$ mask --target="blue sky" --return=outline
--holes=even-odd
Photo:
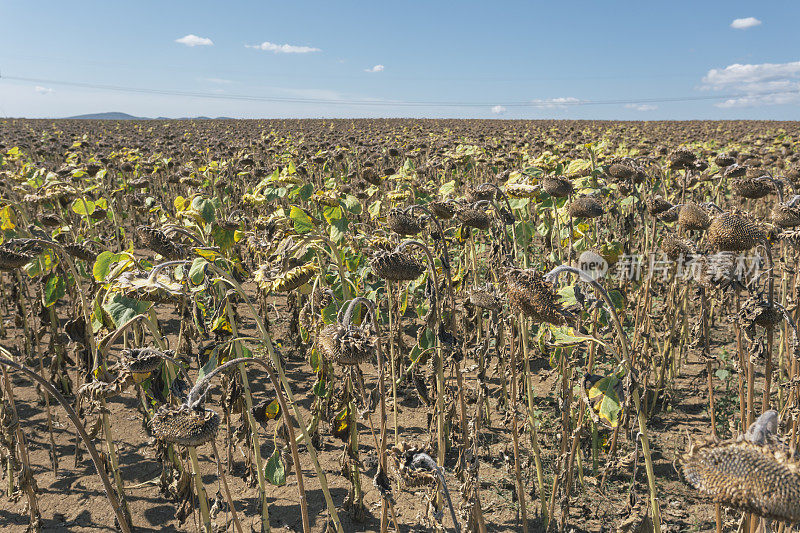
[[[800,17],[800,2],[621,1],[527,2],[366,2],[108,1],[0,1],[0,116],[55,117],[106,111],[121,111],[140,116],[323,117],[411,117],[653,119],[763,119],[800,120],[800,48],[796,30]]]

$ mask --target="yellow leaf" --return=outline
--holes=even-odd
[[[173,201],[174,207],[177,212],[185,211],[190,205],[190,200],[181,196],[177,196]]]
[[[265,415],[267,419],[271,420],[275,419],[279,416],[280,412],[280,405],[277,399],[275,399],[266,406],[265,411]]]
[[[195,248],[195,253],[199,256],[205,259],[210,262],[213,262],[221,255],[215,251],[206,249],[199,248]]]
[[[4,230],[10,230],[16,227],[15,221],[16,217],[14,212],[10,205],[8,205],[0,209],[0,221],[2,221],[2,226],[1,224],[0,229]]]

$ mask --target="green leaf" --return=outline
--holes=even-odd
[[[73,201],[72,208],[73,212],[79,215],[91,215],[95,210],[96,204],[90,200],[87,200],[82,198],[78,198]]]
[[[321,358],[319,352],[316,347],[313,347],[310,356],[310,363],[312,370],[316,373],[320,372],[322,368],[322,363]]]
[[[594,409],[602,420],[609,424],[614,429],[618,424],[622,407],[621,402],[616,389],[619,383],[619,378],[614,375],[604,377],[599,380],[589,389],[588,394],[589,399],[593,402]]]
[[[277,419],[280,414],[280,404],[277,399],[273,399],[265,408],[265,415],[266,419],[271,420]]]
[[[434,346],[435,344],[435,337],[434,333],[430,328],[426,328],[423,334],[420,338],[419,344],[422,350],[425,350]]]
[[[235,243],[234,237],[235,231],[225,229],[215,224],[212,228],[212,237],[215,244],[222,250],[229,250]]]
[[[209,262],[205,259],[201,257],[195,259],[192,264],[189,271],[189,278],[194,285],[199,285],[202,283],[205,276],[205,268],[208,263]]]
[[[379,199],[368,206],[368,211],[372,219],[376,219],[380,217],[380,212],[382,203]]]
[[[349,223],[348,219],[345,217],[343,217],[338,220],[332,221],[330,228],[330,236],[333,242],[340,243],[346,233]]]
[[[103,317],[104,313],[96,297],[93,301],[93,310],[91,315],[92,329],[93,333],[97,333],[103,326]]]
[[[212,371],[218,366],[218,360],[216,350],[209,358],[205,365],[201,367],[198,373],[198,380]]]
[[[551,327],[550,329],[553,335],[553,340],[550,344],[558,346],[571,346],[585,341],[596,342],[605,346],[604,342],[590,335],[585,335],[575,332],[573,328],[566,326],[560,327]]]
[[[624,298],[621,292],[617,289],[609,291],[609,296],[616,309],[620,310],[624,308]]]
[[[557,292],[559,296],[559,301],[566,306],[570,306],[577,305],[577,300],[575,294],[575,286],[569,285],[558,290]]]
[[[191,207],[200,214],[200,215],[206,223],[211,223],[215,218],[215,213],[216,209],[214,203],[210,200],[197,195],[192,201]]]
[[[439,193],[443,198],[447,197],[455,191],[456,186],[455,179],[445,183],[441,185],[439,189]]]
[[[285,466],[279,449],[276,446],[275,450],[266,463],[265,468],[265,477],[272,485],[281,486],[286,483]]]
[[[62,278],[55,274],[49,276],[44,288],[44,296],[45,294],[44,303],[45,307],[49,307],[55,304],[59,299],[65,295],[65,284]]]
[[[46,249],[24,267],[28,276],[32,278],[49,273],[58,265],[59,261],[58,257],[52,249]]]
[[[323,398],[326,393],[326,383],[322,380],[318,380],[315,384],[312,390],[314,394],[318,397]]]
[[[323,214],[324,218],[329,222],[327,223],[333,224],[337,221],[341,220],[343,216],[343,209],[339,206],[325,206],[323,210]]]
[[[304,234],[313,230],[314,226],[313,222],[306,212],[302,208],[292,205],[289,218],[293,221],[294,230],[300,234]]]
[[[214,332],[223,332],[232,333],[232,329],[230,324],[225,313],[222,313],[214,319],[212,324],[211,331]]]
[[[352,195],[348,194],[344,200],[344,204],[348,212],[357,215],[361,213],[363,208],[358,198]]]
[[[96,281],[101,282],[105,280],[110,271],[112,263],[119,261],[126,257],[124,254],[116,254],[109,251],[103,251],[97,257],[93,266],[93,275]]]
[[[324,324],[330,324],[334,323],[337,319],[337,314],[338,310],[336,306],[336,302],[334,301],[329,303],[326,307],[322,309],[322,316]]]
[[[135,316],[146,312],[149,308],[151,304],[148,302],[144,302],[132,299],[119,294],[114,294],[109,301],[104,304],[103,308],[109,315],[117,328],[123,326]]]

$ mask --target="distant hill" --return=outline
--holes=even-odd
[[[98,113],[86,114],[68,117],[65,119],[90,120],[153,120],[152,118],[135,116],[121,112],[107,112],[103,113]],[[176,119],[165,117],[158,117],[154,120],[233,120],[228,117],[218,117],[214,118],[205,116],[199,116],[197,117],[181,117]]]
[[[147,120],[146,118],[133,116],[129,114],[121,112],[107,112],[101,113],[86,114],[68,117],[65,118],[69,119],[98,120]]]

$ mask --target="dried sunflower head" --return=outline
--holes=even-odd
[[[660,195],[652,196],[647,197],[646,204],[648,211],[651,215],[656,216],[664,212],[673,207],[673,206],[670,202],[666,200]]]
[[[123,366],[133,373],[140,373],[142,374],[152,372],[158,369],[164,360],[163,355],[173,356],[175,352],[161,352],[152,348],[146,347],[144,348],[134,348],[123,350],[121,354],[122,362]]]
[[[504,186],[505,193],[512,198],[535,198],[541,188],[533,185],[522,183],[509,183]]]
[[[747,330],[751,333],[754,332],[753,326],[757,325],[764,328],[777,326],[784,318],[784,314],[783,309],[774,304],[770,307],[769,303],[762,298],[756,296],[752,296],[743,302],[739,312],[739,322],[743,329]]]
[[[61,225],[61,219],[57,215],[53,214],[44,214],[39,217],[39,221],[41,222],[43,226],[50,228],[56,227]]]
[[[329,360],[344,366],[361,364],[370,360],[375,352],[377,343],[376,337],[360,327],[338,323],[329,325],[321,330],[318,340],[321,354]]]
[[[486,211],[475,205],[461,206],[456,213],[459,221],[465,226],[482,230],[488,229],[490,225],[490,216]]]
[[[177,260],[184,259],[187,253],[184,247],[177,244],[170,240],[164,232],[158,229],[147,226],[138,226],[137,231],[142,240],[144,246],[168,260]]]
[[[17,252],[4,247],[0,247],[0,270],[5,271],[12,271],[22,267],[32,260],[35,256],[29,254]]]
[[[581,218],[595,218],[601,216],[604,212],[600,203],[592,197],[585,196],[574,199],[569,205],[567,210],[572,217]]]
[[[565,176],[545,176],[542,180],[542,189],[548,194],[556,198],[564,198],[572,194],[572,181]]]
[[[447,220],[451,219],[454,215],[456,211],[456,207],[452,202],[440,200],[434,200],[429,203],[428,206],[431,211],[437,219]]]
[[[314,263],[308,263],[293,268],[276,277],[271,283],[271,290],[277,292],[288,292],[294,290],[307,283],[319,270],[318,266]]]
[[[395,250],[391,251],[381,251],[376,253],[371,260],[371,266],[373,271],[380,277],[385,280],[396,281],[402,281],[413,280],[419,277],[425,271],[425,267],[412,256],[407,253]]]
[[[766,518],[785,521],[792,523],[800,521],[800,464],[791,452],[785,448],[771,444],[761,445],[742,440],[720,441],[713,437],[707,437],[691,444],[689,450],[679,456],[683,472],[687,481],[704,495],[709,496],[716,502]]]
[[[779,227],[786,228],[800,226],[800,208],[788,206],[787,204],[779,203],[773,209],[771,213],[771,217],[774,223]]]
[[[117,395],[119,391],[114,385],[113,383],[108,383],[101,381],[91,381],[80,386],[76,392],[76,396],[82,400],[86,399],[92,402],[111,397]]]
[[[64,250],[72,257],[92,263],[96,260],[98,254],[85,245],[74,243],[63,245]]]
[[[411,489],[420,487],[429,486],[437,482],[437,478],[434,473],[426,470],[414,468],[412,465],[414,458],[418,453],[425,453],[424,449],[411,445],[405,441],[393,446],[386,452],[388,457],[391,469],[397,478],[406,489]]]
[[[502,308],[503,302],[492,286],[487,286],[482,288],[474,289],[470,291],[468,300],[471,305],[484,309],[494,311],[498,311]]]
[[[134,299],[159,303],[180,303],[185,296],[179,283],[173,281],[169,276],[159,273],[154,277],[144,271],[125,271],[111,285],[111,290],[121,292],[127,297]]]
[[[506,292],[510,302],[516,311],[532,318],[537,322],[543,322],[560,325],[565,323],[564,310],[558,302],[554,288],[544,278],[538,271],[511,268],[506,270],[505,274],[506,282]]]
[[[686,203],[681,205],[678,214],[678,223],[684,230],[704,230],[708,228],[711,222],[711,219],[705,210],[695,203],[691,202]]]
[[[369,243],[369,247],[377,250],[390,251],[395,249],[396,245],[393,241],[385,237],[377,235],[370,238]]]
[[[669,168],[674,170],[685,169],[689,169],[693,168],[697,157],[693,152],[685,148],[678,148],[668,155],[668,164]]]
[[[156,437],[167,442],[187,446],[199,446],[215,438],[219,428],[220,418],[216,413],[210,410],[197,411],[185,405],[178,407],[165,405],[160,407],[151,420],[150,424]]]
[[[681,205],[680,205],[675,205],[656,215],[659,220],[666,223],[672,223],[678,221]]]
[[[735,163],[725,168],[723,172],[723,177],[727,179],[731,179],[744,177],[747,175],[748,167],[744,166]]]
[[[748,250],[765,239],[765,234],[753,221],[738,212],[725,212],[714,217],[707,229],[707,236],[711,245],[720,251],[742,252]]]
[[[661,243],[660,249],[668,258],[674,261],[681,257],[686,258],[694,253],[693,247],[690,241],[681,238],[672,233],[666,234]]]
[[[754,178],[743,177],[732,180],[730,187],[733,193],[744,198],[754,199],[758,199],[768,195],[776,190],[771,180],[760,177]]]
[[[480,187],[472,187],[468,188],[465,194],[466,200],[471,203],[475,203],[481,201],[489,201],[493,199],[495,195],[496,191],[494,188],[488,187]]]
[[[398,208],[394,208],[389,211],[386,220],[386,227],[393,232],[403,236],[411,236],[416,235],[422,231],[424,227],[422,222],[407,211]]]
[[[736,158],[728,153],[719,153],[715,158],[715,163],[718,167],[723,168],[728,167],[736,163]]]

